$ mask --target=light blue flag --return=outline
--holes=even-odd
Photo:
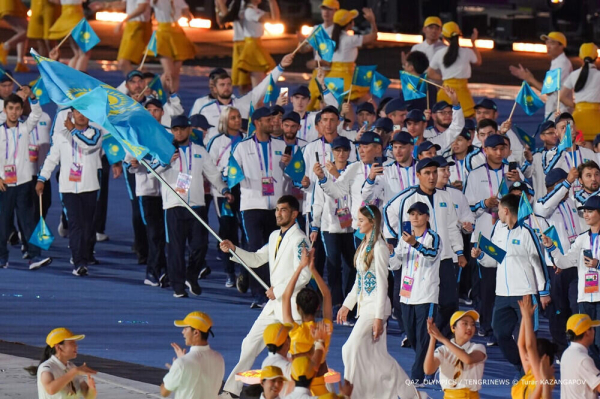
[[[373,95],[379,97],[379,98],[383,97],[387,89],[391,82],[389,79],[378,72],[375,72],[374,76],[372,81],[370,90]]]
[[[192,128],[192,131],[190,135],[190,140],[193,143],[201,146],[204,147],[203,137],[203,133],[201,130]]]
[[[522,129],[516,125],[513,124],[513,129],[517,134],[523,142],[523,143],[527,145],[532,152],[536,150],[536,143],[534,138],[528,134]]]
[[[46,89],[44,85],[43,81],[40,76],[40,78],[38,78],[35,84],[32,88],[33,93],[39,101],[40,105],[44,105],[50,103],[51,101],[49,97]]]
[[[229,159],[228,169],[227,182],[229,189],[233,188],[235,186],[245,179],[245,176],[242,169],[239,165],[234,156],[232,155]]]
[[[227,200],[224,200],[222,203],[220,210],[221,217],[233,217],[234,215],[231,205]]]
[[[101,41],[85,18],[81,18],[83,19],[72,29],[71,35],[74,40],[83,52],[85,53],[89,51],[96,45]]]
[[[526,192],[522,192],[519,204],[518,215],[518,223],[522,224],[526,218],[528,218],[533,212],[531,205],[525,193]]]
[[[156,93],[157,97],[157,98],[163,105],[167,103],[168,99],[168,96],[163,87],[161,82],[160,75],[156,75],[149,84],[148,86],[152,91]]]
[[[494,244],[480,233],[478,241],[478,246],[481,250],[481,251],[489,256],[499,263],[503,263],[502,262],[506,255],[506,252],[502,249]]]
[[[500,198],[506,196],[509,192],[508,186],[505,178],[503,178],[498,189],[498,195]]]
[[[324,80],[325,86],[335,95],[333,96],[338,95],[344,91],[344,79],[342,78],[325,78]]]
[[[540,99],[534,91],[533,91],[528,83],[524,81],[518,94],[515,100],[517,104],[521,106],[526,114],[530,116],[534,114],[541,108],[545,106],[544,102]]]
[[[422,84],[420,77],[407,73],[403,71],[400,71],[400,77],[402,89],[403,96],[405,101],[408,101],[426,97],[427,93],[427,88],[426,84]]]
[[[250,104],[249,111],[247,135],[248,137],[252,136],[255,132],[255,127],[253,123],[252,122],[252,116],[255,110],[253,105],[252,102]]]
[[[101,126],[114,136],[126,151],[139,160],[149,155],[152,161],[156,160],[164,165],[169,164],[175,149],[172,143],[172,136],[136,101],[108,85],[92,77],[58,62],[40,56],[35,51],[31,50],[51,100],[61,107],[73,107],[94,122]]]
[[[284,171],[291,178],[294,183],[300,183],[304,177],[305,173],[306,166],[304,160],[302,151],[298,148],[296,152],[293,156],[290,162]]]
[[[269,75],[269,82],[263,102],[270,105],[276,102],[278,98],[280,93],[280,89],[277,85],[275,81],[273,80],[272,75]]]
[[[349,95],[350,91],[351,90],[347,90],[347,91],[338,94],[334,94],[334,96],[339,104],[342,104],[345,100],[346,96]]]
[[[156,31],[153,31],[152,35],[149,42],[148,43],[147,47],[148,51],[152,53],[152,55],[156,56],[157,54],[157,48]]]
[[[560,68],[547,71],[544,79],[541,94],[548,94],[560,90],[561,84],[561,72]]]
[[[108,133],[103,136],[102,141],[102,146],[107,157],[109,164],[112,165],[119,162],[124,160],[126,153],[122,146],[112,134]]]
[[[321,59],[327,62],[332,62],[333,55],[335,51],[336,44],[329,36],[321,24],[315,28],[311,34],[307,39],[308,43],[316,50],[318,54]]]
[[[564,135],[559,144],[557,148],[558,153],[559,152],[564,151],[572,147],[573,145],[572,133],[571,129],[571,125],[572,124],[568,123],[567,124]]]
[[[564,251],[560,242],[560,238],[559,237],[556,229],[555,226],[550,226],[548,229],[543,232],[543,234],[550,238],[553,242],[555,246],[559,249],[560,253],[564,255]]]
[[[48,227],[43,218],[40,218],[40,220],[32,234],[29,240],[29,243],[45,250],[48,250],[54,240],[54,237]]]
[[[370,66],[356,66],[353,76],[352,85],[363,87],[370,87],[374,75],[378,65],[372,65]]]

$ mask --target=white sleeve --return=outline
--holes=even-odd
[[[554,189],[543,197],[539,199],[534,205],[533,209],[534,213],[538,214],[545,218],[550,218],[562,200],[568,193],[570,188],[570,185],[566,180],[554,187]]]
[[[570,73],[567,78],[566,78],[562,84],[564,88],[571,89],[573,89],[581,71],[580,69]],[[561,70],[561,73],[565,72]]]
[[[176,359],[171,366],[168,372],[163,379],[164,387],[168,390],[172,392],[176,390],[180,385],[182,381],[183,375],[183,370],[180,359]]]
[[[433,56],[429,66],[433,69],[438,71],[441,70],[443,57],[446,52],[444,51],[436,51]]]
[[[384,222],[392,237],[398,239],[401,234],[399,231],[399,224],[400,216],[399,214],[402,197],[400,196],[396,196],[384,206],[383,210]]]
[[[388,298],[387,291],[388,293],[388,275],[389,253],[386,245],[382,243],[378,243],[374,248],[375,252],[371,267],[375,269],[377,274],[377,302],[375,314],[375,318],[380,319],[384,319],[385,305]]]

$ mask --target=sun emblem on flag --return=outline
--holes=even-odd
[[[526,96],[525,100],[527,104],[532,104],[533,102],[533,97],[529,95],[527,96]]]
[[[490,246],[489,245],[488,250],[490,253],[496,253],[496,251],[494,247]]]
[[[545,84],[548,86],[552,84],[553,82],[553,80],[551,76],[547,76],[545,80]]]
[[[115,144],[114,144],[110,146],[110,151],[112,155],[117,155],[119,151],[119,146]]]
[[[43,93],[43,91],[42,90],[38,88],[37,90],[36,88],[34,95],[35,93],[36,97],[40,97]]]
[[[373,72],[371,71],[367,71],[365,76],[369,79],[372,78],[373,74]]]
[[[319,45],[319,49],[322,51],[326,51],[327,49],[327,44],[325,43],[320,43]]]
[[[376,88],[381,88],[383,82],[381,80],[377,80],[375,83]]]
[[[335,90],[335,88],[336,88],[334,83],[332,82],[331,81],[328,85],[328,88],[331,90]]]
[[[82,32],[81,35],[80,34],[82,40],[87,43],[90,40],[91,36],[89,32]]]

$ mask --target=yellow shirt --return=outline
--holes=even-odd
[[[290,353],[297,354],[308,352],[314,345],[314,339],[312,335],[312,331],[316,326],[318,322],[309,321],[311,322],[304,322],[301,324],[294,323],[294,327],[289,334],[291,342]],[[327,336],[324,343],[325,349],[321,363],[323,363],[327,354],[333,330],[333,324],[331,320],[325,319],[323,321],[327,329]]]
[[[531,367],[530,370],[512,387],[511,392],[511,397],[514,399],[528,399],[534,391],[536,387],[537,383],[533,374]]]

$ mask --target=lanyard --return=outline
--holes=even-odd
[[[326,158],[325,141],[324,137],[321,138],[322,144],[322,159],[323,157],[322,163],[324,167],[326,160],[327,162]],[[333,159],[330,159],[330,161],[333,161]]]
[[[221,105],[218,99],[217,98],[216,103],[218,110],[220,116],[221,113]],[[234,106],[234,100],[235,99],[231,98],[231,103],[226,107],[230,107]]]
[[[74,164],[76,160],[80,160],[82,157],[82,151],[79,147],[76,141],[72,138],[71,142],[72,150],[72,157]],[[77,151],[78,157],[75,156],[75,155]]]
[[[257,153],[261,170],[261,176],[264,170],[262,155],[262,145],[259,145],[259,143],[256,137],[256,135],[254,135],[254,139],[257,151]],[[270,170],[272,176],[272,157],[273,159],[271,152],[271,141],[269,138],[268,145],[268,151],[269,169],[266,173],[266,177],[269,177],[269,172]]]
[[[463,171],[462,176],[465,176],[464,168],[465,164],[464,159],[460,160],[457,159],[455,155],[453,155],[453,159],[455,162],[456,166],[456,170],[458,177],[459,182],[464,180],[461,177],[461,170]]]
[[[490,171],[488,163],[486,161],[485,166],[488,179],[488,184],[490,192],[490,197],[494,197],[495,195],[492,185],[491,180]],[[502,174],[502,179],[504,179],[504,165],[501,166]],[[496,178],[498,182],[498,178],[497,171],[494,170],[496,177]],[[501,182],[500,180],[498,183],[498,187],[500,186]]]
[[[303,130],[303,134],[302,138],[305,140],[306,140],[307,134],[308,116],[308,112],[306,112],[303,118],[304,124]]]
[[[416,180],[416,170],[414,166],[414,162],[408,167],[403,167],[406,171],[408,181],[409,185],[410,186],[414,185]],[[406,189],[404,184],[400,166],[398,162],[396,162],[396,165],[400,182],[401,188],[402,190]],[[409,171],[408,170],[412,168],[413,173],[412,182],[412,183],[409,175]]]
[[[220,161],[222,158],[222,157],[227,150],[229,148],[230,148],[233,142],[233,140],[231,140],[227,146],[223,148],[223,149],[220,153],[217,159],[216,166],[219,166]]]
[[[13,139],[15,143],[15,148],[13,158],[13,162],[16,162],[16,159],[18,151],[18,147],[20,135],[20,133],[18,137],[15,135],[14,128],[10,128],[13,135]],[[6,124],[3,125],[5,133],[6,145],[5,159],[8,160],[9,158],[9,146],[8,131],[6,127]]]
[[[569,227],[567,223],[567,219],[566,219],[562,209],[563,205],[565,208],[565,212],[566,212],[570,215],[571,223],[571,236],[575,235],[575,225],[573,217],[571,213],[566,208],[566,206],[564,202],[563,202],[559,205],[558,209],[560,214],[563,220],[564,226],[568,234],[569,232]]]
[[[190,174],[192,167],[192,155],[193,151],[192,149],[192,145],[190,144],[188,148],[189,148],[189,153],[188,151],[189,157],[189,163],[186,164],[186,171]],[[179,158],[180,164],[180,174],[182,171],[182,163],[181,159],[182,159],[181,153]],[[183,158],[185,158],[185,153],[183,153]],[[182,151],[180,147],[178,150],[178,151]]]
[[[578,163],[581,164],[583,163],[581,152],[578,147],[578,149],[574,151],[574,155],[573,160],[575,164],[574,163],[574,167],[577,167],[578,165],[577,159],[577,155],[579,155],[580,162]],[[565,160],[567,164],[569,170],[572,168],[568,158],[570,158],[565,150]]]
[[[414,276],[414,272],[416,272],[418,265],[419,252],[415,250],[415,255],[412,256],[414,256],[413,263],[414,267],[413,268],[413,273],[410,274]],[[407,253],[407,262],[406,260],[407,265],[407,267],[410,262],[410,254],[412,247],[410,244]],[[424,244],[423,243],[428,232],[428,229],[426,229],[421,237],[420,244]]]

